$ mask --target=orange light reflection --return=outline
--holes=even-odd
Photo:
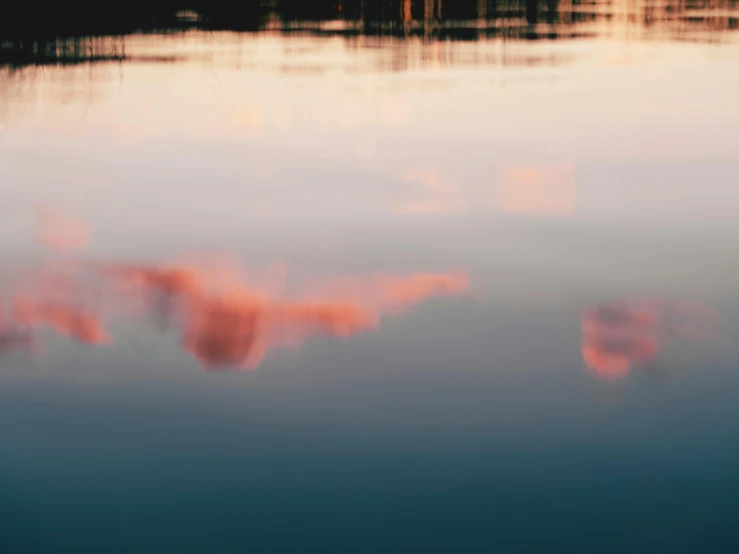
[[[709,338],[715,335],[714,325],[718,315],[710,309],[701,305],[657,299],[634,299],[599,305],[590,310],[582,316],[581,325],[582,330],[581,351],[585,365],[599,377],[608,380],[617,380],[628,376],[633,369],[653,361],[659,353],[666,340],[673,338],[687,338],[692,339]]]

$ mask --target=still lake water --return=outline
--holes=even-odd
[[[474,40],[387,36],[312,31],[240,33],[201,31],[94,39],[109,55],[79,63],[0,67],[0,550],[5,553],[478,552],[739,552],[739,178],[739,13],[726,7],[712,15],[645,23],[625,16],[568,26],[558,35],[537,27],[528,40],[482,34]],[[180,270],[203,284],[164,284],[163,272]]]

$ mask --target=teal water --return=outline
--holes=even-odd
[[[730,14],[710,27],[593,22],[584,38],[528,41],[491,36],[468,41],[264,31],[250,34],[205,31],[124,37],[128,61],[0,68],[0,484],[0,552],[9,553],[649,552],[726,553],[739,550],[739,492],[738,313],[739,49]],[[339,290],[332,277],[352,275],[369,281],[350,301],[381,318],[378,325],[344,332],[317,318],[243,336],[267,340],[267,354],[251,367],[223,362],[247,316],[217,319],[207,299],[189,290],[145,301],[149,314],[138,314],[140,297],[121,296],[77,278],[34,288],[31,278],[98,264],[167,268],[204,253],[226,256],[270,290],[281,290],[283,274],[312,306]],[[452,294],[395,290],[404,308],[391,307],[377,275],[444,274],[453,270],[470,280]],[[73,330],[69,319],[41,308],[59,300],[96,311],[113,342],[98,341]],[[194,316],[219,324],[197,351],[183,329]],[[21,290],[36,309],[35,318],[14,312]]]

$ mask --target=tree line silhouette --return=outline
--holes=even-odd
[[[176,28],[181,25],[182,12],[192,11],[199,15],[199,23],[205,26],[243,30],[258,30],[271,18],[275,17],[285,22],[342,19],[349,21],[360,21],[387,27],[399,26],[410,21],[488,19],[507,16],[524,16],[531,22],[535,22],[543,14],[554,15],[557,11],[560,0],[283,0],[129,0],[123,3],[56,2],[46,5],[41,9],[35,4],[10,0],[0,11],[0,40],[6,41],[31,37],[46,37],[103,34],[123,34],[143,29]]]
[[[574,37],[576,24],[598,20],[611,21],[625,10],[630,22],[646,26],[665,20],[687,16],[696,9],[701,12],[700,17],[689,17],[690,23],[716,32],[739,28],[739,17],[722,15],[721,21],[706,17],[706,10],[718,9],[717,13],[733,13],[739,0],[670,0],[658,3],[654,0],[638,0],[624,4],[611,0],[595,3],[582,0],[142,0],[129,0],[123,3],[85,3],[73,0],[45,5],[9,0],[0,9],[0,64],[9,65],[73,63],[127,59],[115,41],[93,41],[90,37],[118,37],[137,32],[176,32],[192,28],[241,31],[258,31],[266,28],[287,31],[303,30],[351,34],[410,36],[475,40],[483,36],[499,36],[528,39]],[[320,28],[316,22],[342,20],[346,25],[333,27],[330,31]],[[546,31],[536,26],[540,23],[548,24]]]

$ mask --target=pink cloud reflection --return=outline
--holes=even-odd
[[[643,366],[656,358],[667,340],[678,338],[684,338],[696,340],[710,338],[716,335],[715,326],[718,314],[703,305],[659,299],[633,299],[601,304],[591,309],[582,316],[581,325],[582,330],[581,351],[586,367],[604,380],[617,380],[628,376],[635,367]]]

